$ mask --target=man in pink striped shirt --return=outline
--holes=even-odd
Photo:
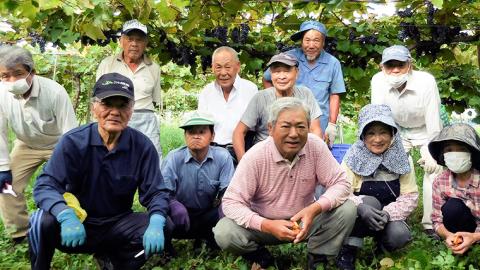
[[[245,259],[264,268],[273,265],[274,261],[272,256],[264,246],[291,242],[297,243],[308,240],[308,269],[315,269],[318,265],[326,263],[328,256],[336,256],[346,236],[350,235],[356,216],[356,209],[353,203],[346,201],[349,194],[350,186],[344,171],[329,152],[327,145],[319,138],[308,134],[310,120],[308,108],[297,98],[278,98],[271,106],[269,117],[269,129],[270,137],[251,148],[241,160],[222,201],[225,218],[221,219],[213,230],[218,245],[224,250],[243,255]],[[316,185],[326,186],[326,192],[316,201],[313,199]]]

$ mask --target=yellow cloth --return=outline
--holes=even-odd
[[[77,198],[71,193],[67,192],[66,191],[63,195],[64,198],[67,204],[67,206],[71,207],[75,212],[75,213],[81,222],[83,223],[87,216],[87,212],[81,207],[79,202]]]

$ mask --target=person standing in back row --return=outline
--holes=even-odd
[[[413,70],[410,52],[405,46],[395,45],[384,49],[382,56],[381,67],[382,71],[373,76],[371,83],[371,104],[386,104],[391,108],[394,119],[399,128],[404,148],[407,152],[414,148],[419,148],[421,157],[418,163],[424,168],[423,191],[423,204],[424,208],[422,222],[426,234],[434,238],[438,238],[433,229],[431,220],[432,204],[432,183],[435,178],[443,169],[428,152],[428,143],[442,130],[442,122],[440,118],[440,98],[435,78],[430,74],[426,72]]]
[[[161,163],[162,154],[160,140],[160,124],[155,112],[161,104],[160,69],[159,65],[153,62],[145,53],[145,49],[148,44],[147,27],[136,20],[131,20],[124,23],[120,40],[120,45],[122,50],[119,54],[107,57],[100,64],[97,70],[96,79],[98,80],[103,74],[115,72],[127,77],[134,83],[135,98],[134,111],[128,126],[135,128],[145,134],[153,143],[158,152]]]
[[[341,66],[339,60],[324,50],[325,40],[327,34],[327,30],[324,24],[316,21],[306,21],[301,24],[299,31],[289,38],[294,41],[301,41],[301,47],[290,50],[286,52],[296,57],[299,63],[299,72],[297,80],[297,84],[309,88],[313,93],[321,110],[322,114],[320,118],[322,132],[324,133],[324,138],[331,147],[334,142],[337,135],[336,123],[340,107],[340,95],[346,92]],[[264,84],[265,88],[272,86],[270,68],[264,73]]]

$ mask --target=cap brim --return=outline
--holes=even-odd
[[[131,28],[133,29],[128,29],[124,31],[122,31],[122,34],[127,34],[133,31],[137,31],[143,33],[145,35],[147,35],[147,32],[146,32],[141,29],[135,28]]]
[[[134,98],[133,96],[126,93],[124,93],[116,91],[107,91],[100,94],[94,96],[96,97],[103,100],[103,99],[115,96],[119,96],[129,98],[127,99],[133,100]]]
[[[306,30],[300,31],[292,35],[291,35],[290,39],[293,41],[297,41],[301,39],[302,39],[303,36],[306,31],[310,30],[312,29],[308,29]]]
[[[394,60],[404,62],[406,62],[411,58],[407,56],[408,57],[390,57],[384,60],[382,60],[381,64],[383,64],[389,61]]]
[[[276,63],[280,63],[285,65],[293,67],[294,66],[298,66],[298,63],[293,63],[284,61],[276,60],[277,61],[269,62],[267,65],[267,67],[269,67]]]

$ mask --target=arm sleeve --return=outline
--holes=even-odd
[[[142,180],[139,186],[139,202],[146,207],[150,217],[154,214],[159,214],[165,217],[167,216],[169,197],[170,193],[166,186],[160,170],[158,154],[154,146],[151,142],[148,142],[145,151],[145,156],[143,157],[142,168],[143,175],[142,176]]]
[[[315,135],[309,134],[308,140],[317,141],[311,146],[318,148],[316,152],[320,153],[316,157],[316,173],[318,184],[323,185],[326,189],[325,193],[320,196],[318,202],[322,207],[322,211],[327,211],[342,205],[351,193],[351,184],[347,179],[345,171],[335,159],[325,143]]]
[[[435,79],[431,76],[431,81],[429,85],[428,84],[429,91],[426,92],[425,100],[426,104],[425,120],[426,128],[429,140],[433,139],[435,136],[439,134],[442,128],[442,122],[440,116],[440,104],[441,106],[440,98],[437,86]]]
[[[152,73],[154,76],[155,82],[154,86],[152,99],[156,104],[161,105],[161,72],[160,68],[157,64],[153,63],[151,69],[152,69]]]
[[[55,216],[66,208],[66,203],[63,197],[63,193],[65,193],[67,185],[72,181],[71,177],[79,174],[77,168],[81,167],[81,160],[80,155],[74,146],[65,135],[63,136],[55,148],[51,157],[44,167],[41,174],[37,178],[33,192],[34,201],[35,201],[39,208],[49,212]]]
[[[233,176],[235,169],[234,170],[233,160],[229,153],[226,150],[225,157],[222,168],[220,174],[220,190],[227,188]]]
[[[362,203],[364,203],[362,199],[363,195],[356,196],[353,192],[355,192],[355,188],[358,186],[360,189],[361,185],[361,178],[357,175],[347,166],[345,162],[342,162],[341,165],[344,170],[345,170],[346,174],[347,181],[351,184],[350,193],[349,197],[347,198],[350,200],[357,206]]]
[[[173,195],[176,194],[178,176],[176,172],[177,171],[175,162],[174,157],[175,156],[173,151],[169,152],[169,153],[164,160],[162,160],[161,168],[162,166],[161,172],[166,186],[170,191]]]
[[[5,115],[0,108],[0,171],[6,171],[10,170],[10,166],[9,165],[10,161],[9,157],[8,140],[8,132],[7,119]]]
[[[308,91],[306,91],[307,99],[306,98],[307,105],[310,109],[310,117],[312,120],[315,119],[319,118],[323,114],[311,90],[307,88],[304,88]]]
[[[203,111],[208,111],[207,101],[206,96],[206,87],[204,87],[200,93],[199,95],[198,102],[198,110]]]
[[[245,156],[239,164],[230,184],[225,193],[222,200],[222,208],[225,216],[235,221],[240,226],[261,231],[261,224],[265,218],[261,217],[258,213],[252,211],[250,203],[252,200],[255,193],[258,179],[257,172],[258,169],[254,160]]]
[[[329,90],[330,94],[338,94],[346,92],[342,69],[339,61],[335,59],[332,77],[332,83]]]
[[[390,221],[406,220],[406,219],[413,211],[416,208],[418,200],[418,192],[410,192],[412,193],[403,194],[398,197],[395,201],[387,205],[383,208],[390,216]]]
[[[262,92],[258,92],[250,101],[247,107],[240,120],[242,122],[251,129],[255,127],[257,123],[258,117],[260,114],[258,108],[260,104],[259,103],[260,95],[258,95]]]
[[[107,73],[108,73],[108,64],[106,62],[108,61],[109,57],[103,59],[100,63],[97,69],[96,74],[96,80],[94,81],[98,81],[99,78],[103,75]]]
[[[57,97],[54,105],[55,115],[59,124],[61,127],[63,134],[70,130],[78,126],[78,122],[70,99],[65,89],[62,86],[62,91],[60,91]]]
[[[431,218],[434,230],[437,231],[438,227],[439,227],[444,224],[443,223],[443,216],[441,211],[441,207],[443,206],[446,201],[444,197],[443,199],[442,192],[442,187],[441,183],[442,181],[441,179],[446,172],[444,170],[444,172],[437,176],[434,181],[432,187],[432,209]]]

